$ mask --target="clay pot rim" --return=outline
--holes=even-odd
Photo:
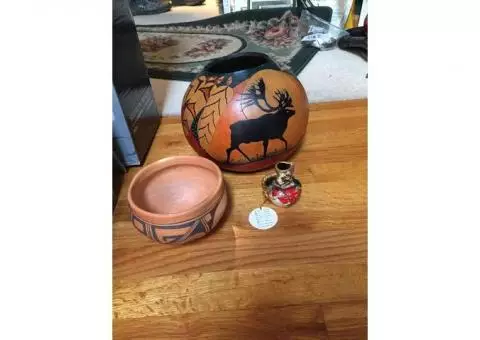
[[[203,75],[224,75],[228,73],[235,74],[240,74],[252,72],[256,72],[264,68],[272,69],[274,70],[281,71],[280,67],[270,58],[267,54],[259,52],[239,52],[215,59],[206,64],[204,68],[201,73]],[[251,67],[247,67],[233,71],[219,72],[212,71],[212,68],[221,64],[227,62],[237,59],[243,58],[247,58],[249,57],[256,58],[260,58],[264,59],[262,64]]]
[[[146,222],[154,224],[177,224],[187,222],[201,217],[214,207],[222,197],[222,192],[224,189],[224,182],[222,173],[219,167],[213,162],[206,158],[198,156],[171,156],[156,161],[142,168],[134,177],[129,186],[127,196],[128,203],[133,214],[139,217]],[[178,213],[168,214],[161,214],[150,212],[139,207],[134,201],[132,197],[132,192],[136,184],[140,179],[153,172],[161,171],[172,166],[177,166],[181,164],[186,165],[200,166],[210,170],[214,173],[217,180],[216,186],[207,197],[189,209]]]

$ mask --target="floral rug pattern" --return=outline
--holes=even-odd
[[[160,78],[190,80],[211,60],[238,52],[259,52],[267,54],[283,69],[296,73],[297,69],[292,69],[292,59],[298,54],[300,50],[305,48],[300,41],[299,17],[288,10],[281,16],[264,20],[255,20],[237,21],[225,24],[215,25],[189,26],[138,26],[137,30],[145,60],[151,78]]]
[[[248,36],[256,43],[263,46],[275,49],[298,47],[301,47],[298,31],[299,27],[299,18],[289,11],[280,18],[272,18],[267,21],[254,21],[246,22],[245,28]]]
[[[204,57],[210,54],[223,49],[225,47],[231,43],[228,39],[220,38],[215,39],[208,39],[207,41],[199,43],[198,46],[194,47],[191,49],[185,52],[185,55],[195,58]]]
[[[171,32],[154,33],[150,32],[148,33],[139,33],[141,47],[143,52],[145,62],[148,68],[173,69],[187,69],[194,66],[198,63],[202,63],[214,59],[226,56],[241,50],[245,44],[243,40],[235,36],[226,34],[175,33]]]

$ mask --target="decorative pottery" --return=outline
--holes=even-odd
[[[197,239],[206,235],[214,229],[223,215],[227,205],[227,197],[226,188],[221,171],[217,165],[208,159],[197,156],[174,156],[157,161],[147,166],[138,172],[131,183],[128,192],[128,201],[131,212],[131,216],[134,227],[143,234],[155,241],[162,243],[184,243]]]
[[[297,202],[301,194],[302,188],[300,181],[293,176],[294,168],[294,164],[290,162],[278,162],[275,167],[276,173],[270,174],[265,176],[262,181],[262,186],[265,197],[277,206],[284,207],[288,207]]]
[[[271,167],[277,162],[288,159],[296,150],[304,137],[308,120],[308,103],[305,91],[300,82],[292,75],[279,69],[268,56],[260,53],[240,53],[210,62],[205,68],[191,83],[184,96],[181,112],[182,122],[185,135],[191,146],[201,155],[214,161],[223,169],[238,172],[251,172]]]

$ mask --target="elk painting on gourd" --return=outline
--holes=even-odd
[[[240,172],[256,171],[273,166],[276,162],[287,159],[297,150],[305,133],[308,120],[308,104],[305,92],[299,81],[293,75],[282,71],[265,56],[254,54],[254,56],[236,63],[237,67],[230,72],[225,72],[229,65],[222,65],[223,60],[213,62],[211,69],[207,68],[194,79],[185,93],[182,106],[182,122],[185,135],[190,144],[198,153],[215,161],[222,169]],[[243,68],[237,69],[240,64]]]
[[[258,142],[262,142],[263,146],[263,158],[267,158],[268,143],[272,139],[279,139],[285,143],[285,151],[287,151],[288,143],[283,135],[287,127],[289,118],[296,113],[292,105],[292,99],[286,90],[276,90],[274,98],[277,102],[277,106],[271,106],[268,102],[265,96],[265,84],[262,77],[257,83],[247,89],[246,93],[241,95],[242,107],[255,105],[266,113],[258,118],[247,119],[236,122],[230,125],[231,135],[231,144],[227,151],[227,163],[230,163],[230,155],[233,150],[238,150],[248,161],[252,161],[240,148],[240,144],[245,143]]]

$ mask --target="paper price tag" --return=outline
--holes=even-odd
[[[260,207],[262,208],[257,208],[251,211],[249,215],[249,222],[255,229],[265,230],[269,229],[273,227],[277,224],[278,220],[278,216],[276,212],[272,209],[268,207]]]

